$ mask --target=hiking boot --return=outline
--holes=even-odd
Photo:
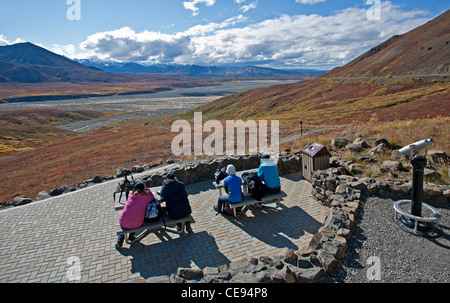
[[[187,221],[189,222],[186,222],[185,227],[186,225],[186,230],[188,233],[192,233],[193,231],[191,226],[191,222]]]
[[[182,224],[181,223],[177,223],[176,226],[176,228],[177,232],[181,232],[182,230]]]
[[[115,245],[116,249],[118,249],[122,248],[123,244],[124,243],[118,242],[117,241]]]
[[[213,210],[217,212],[218,213],[220,213],[220,211],[218,211],[216,205],[214,205],[213,208]]]

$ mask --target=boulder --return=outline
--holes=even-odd
[[[378,145],[377,145],[373,148],[368,151],[368,155],[372,157],[384,153],[382,152],[386,152],[388,149],[384,144],[380,144]]]
[[[15,197],[13,200],[14,207],[15,206],[20,206],[28,204],[32,202],[32,199],[31,199],[26,196],[21,196],[19,197]]]
[[[41,193],[40,191],[36,197],[35,196],[35,201],[38,201],[50,198],[51,197],[49,193],[46,191],[41,191]]]
[[[370,147],[364,139],[360,138],[356,138],[353,142],[353,144],[360,146],[362,148],[368,148]]]
[[[428,153],[429,158],[435,163],[444,163],[448,164],[449,162],[449,158],[447,154],[444,151],[440,150],[432,150],[428,151]]]
[[[203,272],[201,269],[195,268],[178,268],[177,273],[177,275],[187,280],[200,278],[201,277],[203,276]]]
[[[332,139],[331,145],[334,147],[341,148],[345,147],[348,143],[348,139],[336,137]]]
[[[393,172],[400,171],[404,168],[403,167],[401,163],[402,162],[396,161],[387,160],[383,162],[381,169],[385,171],[386,172]]]
[[[363,147],[361,145],[355,144],[349,144],[345,146],[345,148],[353,152],[359,152],[363,151]]]

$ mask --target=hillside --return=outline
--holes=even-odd
[[[409,32],[402,35],[397,35],[389,39],[383,43],[373,48],[343,67],[334,69],[327,74],[326,77],[390,76],[399,75],[423,75],[450,74],[450,9],[436,18],[417,28]]]
[[[221,99],[194,110],[202,111],[205,119],[279,119],[288,124],[303,122],[310,124],[337,124],[358,123],[372,121],[386,121],[416,119],[427,117],[446,116],[450,113],[450,84],[449,80],[450,52],[450,10],[433,20],[403,35],[393,37],[344,66],[335,69],[321,76],[311,80],[290,84],[273,86],[249,91]],[[191,119],[193,110],[183,115],[184,118]]]

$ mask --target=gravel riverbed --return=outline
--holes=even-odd
[[[325,278],[324,282],[333,283],[371,283],[375,282],[382,283],[448,283],[450,279],[450,210],[448,206],[444,208],[433,205],[441,213],[442,217],[439,223],[441,232],[429,234],[434,237],[425,237],[414,235],[410,229],[406,231],[399,228],[393,223],[393,200],[371,197],[363,201],[357,219],[352,238],[349,242],[347,257],[339,263],[338,268],[329,276]]]

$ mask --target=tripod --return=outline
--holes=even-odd
[[[135,182],[135,181],[131,173],[128,169],[124,169],[123,172],[123,178],[124,176],[123,182],[118,184],[118,187],[116,191],[113,196],[115,202],[115,194],[120,193],[119,200],[118,200],[120,204],[125,204],[120,202],[123,194],[124,192],[127,200],[128,198],[129,192],[133,190]],[[131,180],[128,179],[128,175],[130,176]]]

